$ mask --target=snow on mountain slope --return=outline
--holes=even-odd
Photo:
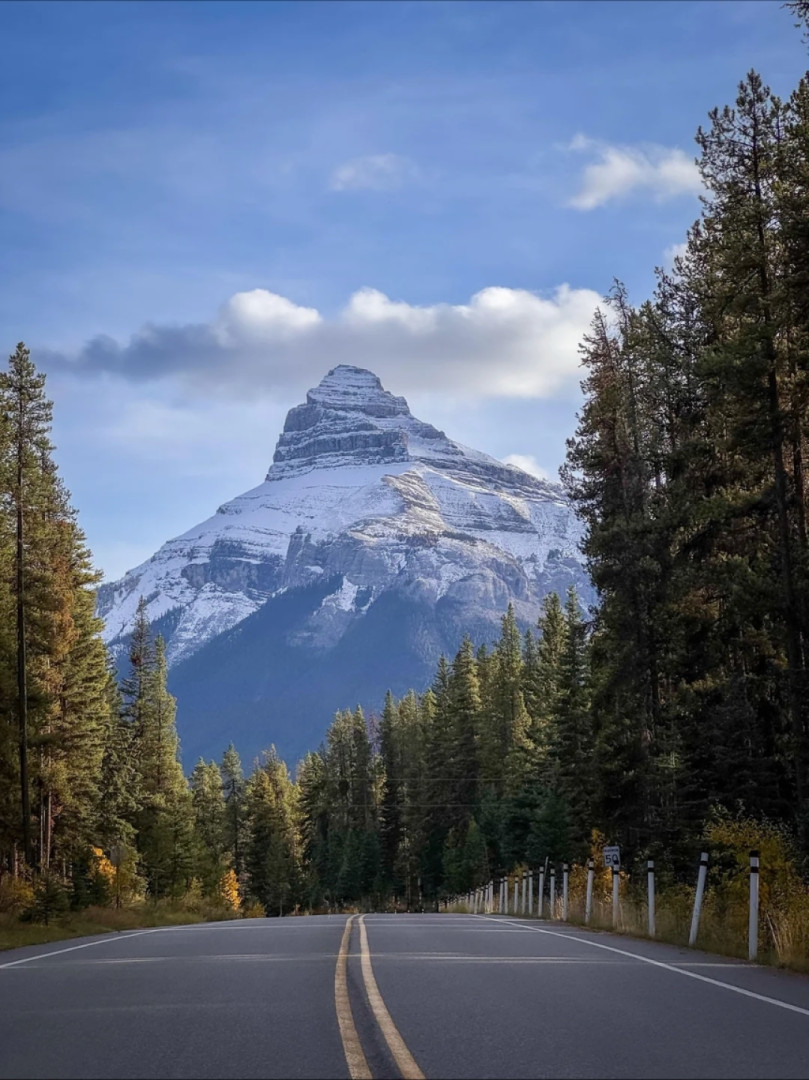
[[[373,373],[343,364],[333,370],[288,415],[265,482],[220,507],[212,517],[165,544],[151,559],[99,590],[99,612],[106,621],[105,639],[114,647],[128,636],[140,596],[146,597],[149,619],[159,625],[167,640],[169,662],[175,665],[282,593],[327,578],[341,582],[308,620],[305,636],[310,647],[331,648],[381,594],[391,589],[433,603],[446,596],[496,622],[511,600],[521,621],[534,622],[546,592],[576,584],[587,598],[590,592],[578,549],[582,529],[559,487],[450,440],[444,433],[412,416],[404,398],[387,393]]]

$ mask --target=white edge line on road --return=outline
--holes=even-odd
[[[42,959],[110,942],[157,932],[164,929],[162,926],[118,935],[112,933],[107,934],[98,940],[46,953],[42,953],[5,963],[0,964],[0,969],[9,968]]]
[[[747,997],[807,1016],[809,1015],[808,1009],[717,980],[673,965],[585,938],[518,923],[511,920],[503,920],[515,925],[522,926],[526,930],[577,942],[624,956],[630,957],[638,961],[670,971]],[[472,917],[498,922],[498,918],[481,915]]]

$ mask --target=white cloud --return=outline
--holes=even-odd
[[[686,253],[688,246],[686,242],[672,244],[665,248],[664,253],[665,266],[670,267],[674,265],[675,259],[683,257]]]
[[[596,292],[563,284],[550,296],[501,287],[485,287],[464,304],[413,305],[369,288],[360,289],[334,317],[326,318],[313,308],[296,305],[292,300],[259,288],[231,296],[211,322],[184,326],[145,326],[123,345],[108,337],[93,338],[75,357],[38,353],[44,369],[83,376],[107,374],[142,383],[170,380],[174,392],[189,400],[209,397],[214,390],[223,399],[250,401],[280,392],[285,398],[317,383],[328,370],[341,362],[369,368],[397,393],[446,392],[461,398],[547,398],[577,380],[579,362],[578,345],[601,299]]]
[[[502,459],[505,464],[513,465],[532,475],[544,480],[549,480],[553,479],[548,471],[542,466],[541,466],[533,455],[519,454],[509,454]]]
[[[354,190],[389,190],[399,186],[416,175],[415,167],[409,159],[393,153],[384,153],[359,157],[346,162],[334,169],[330,181],[330,188],[335,191]]]
[[[692,158],[679,148],[668,148],[652,144],[641,146],[622,146],[612,145],[577,134],[568,146],[569,150],[593,154],[596,158],[584,167],[580,190],[567,204],[578,210],[590,210],[603,205],[611,200],[624,197],[632,192],[647,192],[658,202],[680,195],[696,195],[705,189],[698,170]]]
[[[284,297],[259,288],[235,294],[222,308],[218,319],[214,326],[214,334],[224,347],[237,344],[241,340],[288,339],[320,323],[322,316],[314,309],[297,305]]]

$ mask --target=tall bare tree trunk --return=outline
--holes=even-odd
[[[23,504],[23,453],[22,440],[23,418],[23,400],[21,394],[19,403],[20,421],[20,432],[17,449],[17,503],[16,526],[16,575],[17,597],[17,675],[20,773],[23,850],[25,861],[29,867],[33,865],[31,838],[31,823],[28,760],[27,715],[27,685],[24,580],[24,527]]]

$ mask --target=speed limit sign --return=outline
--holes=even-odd
[[[603,855],[605,867],[616,870],[620,869],[620,850],[619,846],[608,846],[603,849]]]

